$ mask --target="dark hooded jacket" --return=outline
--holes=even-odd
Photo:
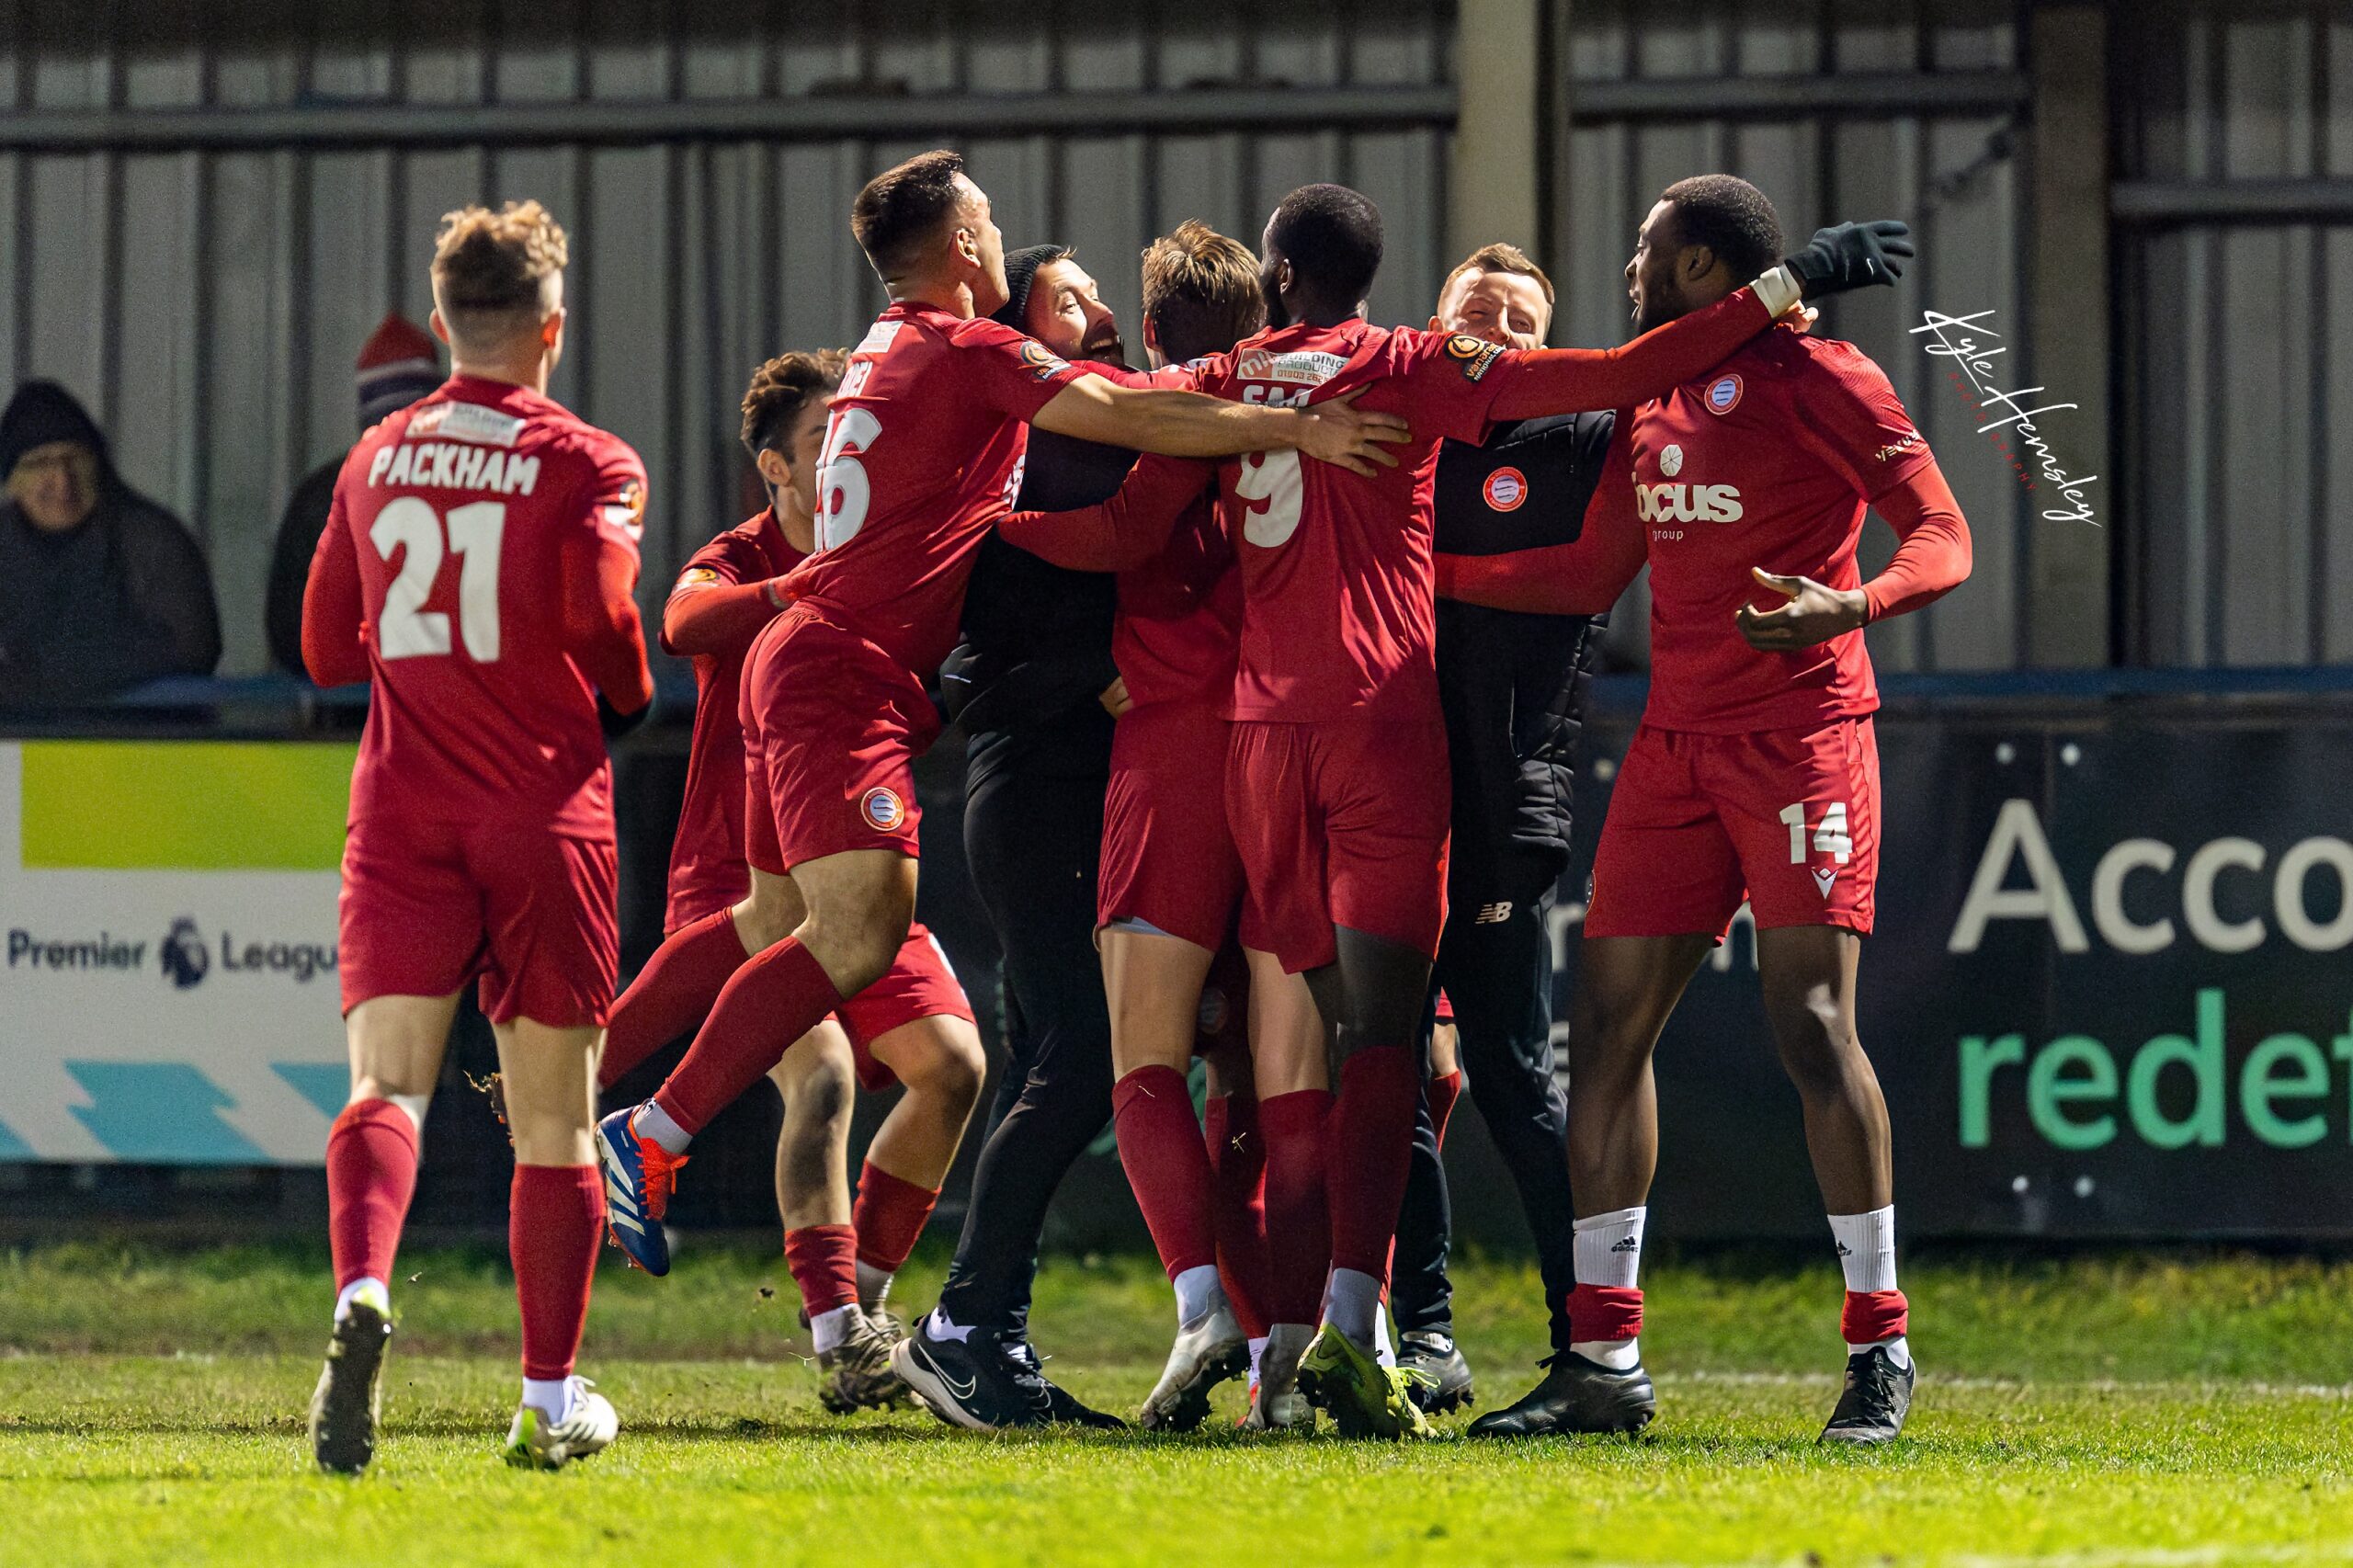
[[[206,560],[187,527],[164,508],[131,489],[114,468],[106,438],[77,400],[55,382],[38,381],[22,385],[0,416],[0,482],[27,452],[43,445],[68,440],[88,447],[98,458],[97,498],[89,517],[63,534],[48,534],[35,526],[13,499],[0,498],[0,707],[42,706],[102,700],[158,676],[211,674],[222,651],[220,625]]]

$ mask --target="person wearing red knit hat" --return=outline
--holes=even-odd
[[[302,597],[312,557],[327,518],[334,484],[346,453],[341,451],[302,478],[288,500],[275,540],[265,607],[267,639],[273,668],[304,676],[300,634]],[[438,344],[425,330],[395,312],[388,314],[362,346],[356,365],[358,428],[360,432],[432,392],[444,380]]]

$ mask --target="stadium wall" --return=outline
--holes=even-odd
[[[577,331],[555,391],[638,445],[654,476],[647,599],[688,550],[748,508],[731,406],[747,367],[774,347],[847,340],[881,301],[841,216],[860,177],[895,156],[948,139],[968,147],[1014,242],[1049,235],[1076,244],[1132,331],[1139,248],[1188,214],[1250,235],[1283,189],[1315,176],[1353,180],[1381,201],[1391,234],[1374,315],[1419,322],[1449,261],[1450,140],[1460,94],[1455,7],[1410,0],[1018,6],[932,1],[499,6],[485,0],[95,7],[13,0],[0,24],[0,372],[59,377],[100,412],[134,481],[190,517],[211,551],[233,675],[263,666],[259,596],[276,516],[296,481],[351,435],[350,357],[386,310],[425,312],[424,263],[437,214],[462,199],[541,195],[575,230]],[[2105,657],[2106,540],[2095,541],[2082,592],[2051,592],[2037,552],[2085,546],[2083,524],[2053,524],[1914,327],[1923,306],[1983,312],[2030,365],[2032,201],[2033,27],[2049,11],[1998,0],[1851,7],[1824,0],[1654,8],[1623,0],[1519,0],[1543,53],[1542,244],[1566,292],[1557,340],[1610,343],[1625,330],[1618,274],[1651,195],[1684,172],[1729,166],[1771,189],[1794,233],[1841,213],[1899,212],[1924,230],[1924,262],[1902,292],[1840,302],[1825,324],[1879,357],[1923,421],[1977,527],[1978,574],[1966,596],[1872,634],[1891,669],[1982,669]],[[2147,528],[2124,529],[2150,567],[2128,653],[2187,664],[2341,657],[2353,636],[2343,508],[2326,506],[2324,427],[2268,376],[2285,361],[2299,390],[2350,375],[2325,342],[2338,240],[2305,234],[2166,238],[2145,263],[2217,306],[2151,312],[2149,356],[2200,365],[2143,425]],[[2346,45],[2313,1],[2205,16],[2193,30],[2116,24],[2114,49],[2229,65],[2191,107],[2120,92],[2150,135],[2218,113],[2261,156],[2323,169],[2344,154],[2313,92]],[[2277,258],[2207,284],[2231,245]],[[1620,615],[1621,653],[1641,662],[1644,618]],[[2301,278],[2315,287],[2268,316],[2261,302]],[[2263,435],[2286,430],[2291,460],[2274,472]],[[2300,64],[2277,81],[2257,68],[2281,47]],[[2276,500],[2250,521],[2223,496]],[[2279,627],[2247,608],[2294,599]],[[2059,390],[2096,408],[2107,387]],[[2276,119],[2292,148],[2263,153]]]

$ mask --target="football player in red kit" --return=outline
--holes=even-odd
[[[1397,466],[1358,476],[1304,467],[1288,451],[1254,453],[1218,470],[1229,530],[1236,539],[1245,594],[1226,795],[1247,886],[1241,927],[1244,946],[1309,979],[1338,1067],[1327,1125],[1291,1130],[1302,1145],[1322,1150],[1332,1254],[1321,1328],[1301,1361],[1301,1388],[1348,1431],[1394,1436],[1427,1430],[1401,1375],[1376,1361],[1375,1326],[1406,1173],[1421,1074],[1415,1051],[1441,925],[1449,788],[1433,653],[1431,483],[1440,438],[1482,439],[1490,422],[1617,404],[1670,387],[1719,361],[1809,294],[1893,280],[1910,246],[1901,224],[1839,227],[1711,308],[1619,350],[1507,350],[1472,336],[1372,327],[1361,312],[1382,252],[1379,211],[1357,191],[1322,184],[1290,193],[1267,222],[1261,263],[1270,328],[1196,370],[1202,390],[1262,406],[1299,406],[1337,396],[1404,415],[1413,430]],[[1284,1151],[1268,1127],[1269,1183]],[[1270,1199],[1269,1251],[1285,1256]]]
[[[1506,608],[1572,611],[1607,607],[1647,558],[1653,591],[1653,672],[1648,710],[1618,774],[1597,855],[1570,1037],[1569,1157],[1576,1206],[1571,1349],[1522,1401],[1473,1425],[1480,1436],[1641,1428],[1656,1404],[1639,1357],[1639,1257],[1657,1143],[1652,1051],[1677,997],[1745,898],[1754,911],[1760,982],[1778,1049],[1803,1102],[1806,1137],[1846,1277],[1847,1382],[1824,1439],[1883,1443],[1901,1433],[1914,1381],[1904,1299],[1895,1282],[1890,1131],[1881,1092],[1855,1031],[1855,990],[1861,937],[1870,931],[1879,844],[1878,767],[1870,718],[1878,700],[1861,628],[1926,605],[1966,579],[1972,557],[1967,526],[1928,449],[1881,371],[1850,344],[1780,329],[1620,419],[1614,465],[1575,544],[1447,562],[1440,591]],[[1673,185],[1647,216],[1627,271],[1636,325],[1646,330],[1709,308],[1782,241],[1771,203],[1747,182],[1717,174]],[[1885,517],[1901,540],[1889,567],[1865,584],[1855,558],[1867,509]]]
[[[787,1261],[804,1299],[828,1408],[846,1411],[905,1394],[888,1361],[893,1332],[880,1304],[934,1208],[985,1074],[985,1060],[965,996],[936,940],[917,923],[886,978],[860,993],[787,1054],[773,1074],[786,1102],[776,1171]],[[749,898],[745,765],[740,702],[741,670],[755,636],[782,608],[778,585],[814,543],[815,476],[829,399],[846,367],[845,355],[784,354],[759,367],[743,401],[742,436],[771,499],[756,517],[709,542],[685,566],[665,608],[662,639],[666,651],[694,657],[699,693],[688,774],[671,858],[665,940],[613,1006],[598,1081],[608,1089],[661,1047],[700,1022],[736,968],[786,933],[761,923],[769,911]],[[845,1153],[853,1080],[872,1091],[903,1083],[906,1091],[871,1141],[851,1209]],[[771,833],[764,794],[750,801],[752,833]]]
[[[564,233],[536,201],[449,214],[432,263],[433,327],[452,347],[453,375],[438,391],[370,428],[345,460],[307,583],[301,634],[309,673],[323,686],[370,679],[374,688],[353,780],[340,908],[339,973],[354,1074],[350,1100],[331,1131],[326,1157],[337,1297],[329,1357],[311,1408],[313,1451],[323,1469],[355,1473],[373,1458],[393,1256],[415,1176],[419,1132],[463,983],[474,976],[495,1034],[516,1152],[509,1237],[522,1320],[524,1392],[504,1451],[510,1463],[551,1469],[604,1449],[617,1434],[612,1406],[574,1373],[604,1213],[592,1142],[594,1065],[618,964],[614,819],[606,737],[644,713],[653,696],[633,593],[646,479],[636,453],[545,395],[564,342]]]
[[[793,606],[759,634],[745,671],[745,745],[773,809],[774,844],[747,841],[756,900],[779,899],[789,935],[737,971],[678,1068],[652,1100],[600,1123],[597,1151],[635,1216],[658,1220],[693,1134],[826,1015],[889,971],[912,925],[919,838],[911,766],[939,727],[922,678],[947,653],[974,551],[1004,512],[1029,421],[1060,433],[1140,449],[1207,456],[1270,447],[1371,470],[1402,422],[1353,412],[1255,409],[1185,392],[1117,387],[983,316],[1007,298],[1001,236],[958,153],[942,151],[914,158],[870,181],[853,204],[852,229],[894,301],[858,345],[831,411],[818,479],[817,551],[785,580]],[[1043,1379],[995,1339],[978,1347],[943,1326],[947,1340],[979,1370],[949,1373],[957,1384],[989,1377],[1007,1406],[991,1425],[1016,1425]],[[657,1224],[620,1238],[646,1267],[666,1267],[666,1244]],[[828,674],[822,683],[795,677],[819,663]]]
[[[1111,1018],[1115,1124],[1122,1162],[1176,1291],[1179,1329],[1166,1366],[1138,1417],[1145,1427],[1183,1430],[1199,1424],[1215,1383],[1270,1358],[1279,1372],[1272,1384],[1253,1377],[1252,1426],[1293,1425],[1306,1415],[1288,1376],[1312,1333],[1326,1262],[1313,1242],[1298,1236],[1297,1210],[1322,1213],[1321,1166],[1279,1175],[1264,1199],[1263,1119],[1281,1121],[1327,1099],[1320,1022],[1303,983],[1274,967],[1249,978],[1246,1030],[1237,1017],[1223,1032],[1197,1028],[1244,991],[1235,957],[1222,981],[1215,967],[1232,943],[1242,879],[1222,791],[1201,788],[1202,759],[1225,756],[1242,599],[1236,562],[1214,507],[1211,465],[1149,458],[1151,482],[1099,506],[1065,513],[1011,515],[999,525],[1005,538],[1063,566],[1119,573],[1113,645],[1121,698],[1104,815],[1097,938]],[[1257,331],[1266,318],[1256,258],[1243,244],[1190,221],[1146,249],[1142,275],[1143,338],[1157,368],[1198,359]],[[1200,1032],[1225,1033],[1231,1048],[1208,1054],[1211,1092],[1197,1122],[1185,1074]],[[1281,1273],[1265,1252],[1265,1203],[1291,1217]],[[1129,527],[1128,512],[1142,507],[1174,519],[1166,529]],[[1277,1278],[1304,1282],[1302,1301],[1275,1295]]]

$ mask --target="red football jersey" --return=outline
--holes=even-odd
[[[1643,528],[1651,568],[1653,668],[1646,721],[1661,728],[1719,733],[1805,726],[1873,711],[1879,703],[1862,631],[1790,653],[1759,651],[1742,639],[1733,618],[1743,604],[1768,609],[1787,601],[1754,582],[1750,569],[1810,577],[1839,590],[1859,585],[1856,554],[1868,503],[1931,463],[1930,452],[1881,369],[1850,343],[1778,330],[1767,333],[1709,372],[1636,409],[1631,441],[1633,485],[1614,494],[1615,525]]]
[[[887,309],[855,349],[831,408],[818,480],[817,550],[790,575],[785,589],[830,621],[880,647],[918,678],[931,676],[955,642],[966,585],[978,548],[1017,491],[1029,419],[1065,385],[1086,373],[1019,332],[985,319],[964,320],[930,305],[899,302]]]
[[[563,833],[609,836],[613,831],[610,770],[588,668],[612,651],[579,630],[598,612],[598,563],[618,551],[633,578],[646,494],[644,468],[630,446],[531,389],[463,375],[368,430],[345,460],[313,570],[312,594],[345,594],[356,576],[372,694],[350,793],[352,818],[381,812],[449,820],[526,819]]]
[[[1223,710],[1231,702],[1237,661],[1244,590],[1238,565],[1211,494],[1205,491],[1175,523],[1166,544],[1151,562],[1118,575],[1118,607],[1112,639],[1112,655],[1133,704],[1206,699]]]
[[[743,899],[750,887],[745,858],[745,752],[739,710],[742,672],[757,629],[726,647],[694,655],[698,692],[687,780],[669,864],[665,931],[673,931]],[[713,539],[690,558],[672,592],[713,585],[757,583],[784,575],[806,558],[786,537],[770,510],[763,509],[757,516]]]
[[[1411,441],[1389,448],[1398,462],[1369,478],[1281,449],[1225,460],[1219,472],[1225,522],[1240,558],[1245,594],[1234,718],[1307,722],[1358,710],[1376,718],[1437,721],[1438,713],[1433,648],[1432,485],[1439,441],[1483,439],[1490,404],[1511,376],[1509,358],[1473,339],[1406,328],[1385,329],[1356,318],[1335,326],[1299,324],[1261,334],[1199,366],[1199,390],[1248,403],[1294,406],[1367,389],[1353,407],[1403,415],[1411,427]]]

